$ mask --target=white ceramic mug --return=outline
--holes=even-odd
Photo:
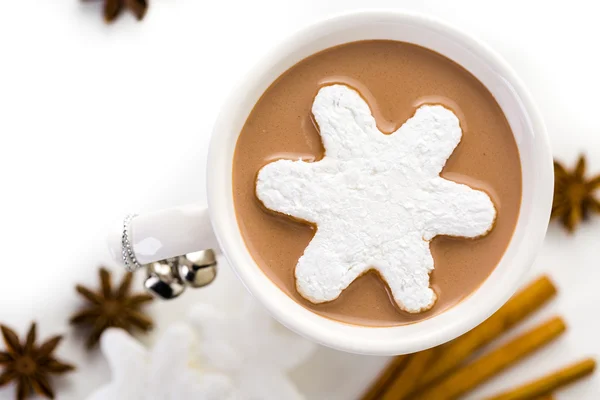
[[[429,17],[396,11],[362,11],[341,15],[318,22],[291,36],[260,62],[242,82],[225,104],[215,126],[210,147],[207,170],[208,209],[196,206],[183,207],[139,216],[133,220],[130,230],[134,250],[139,262],[143,264],[207,248],[216,248],[221,250],[238,276],[250,292],[285,326],[321,344],[348,352],[378,355],[390,355],[416,352],[438,345],[457,337],[478,325],[504,304],[519,286],[526,272],[532,264],[545,236],[552,202],[553,178],[552,158],[543,122],[528,93],[508,65],[494,52],[485,45],[453,27]],[[384,39],[408,42],[428,48],[457,62],[479,79],[491,92],[501,107],[513,131],[520,154],[522,169],[522,196],[520,214],[514,234],[502,259],[488,279],[472,294],[454,307],[429,319],[408,325],[392,327],[364,327],[338,322],[313,313],[294,301],[278,288],[261,270],[248,251],[238,228],[232,194],[232,162],[237,139],[250,112],[262,94],[280,75],[299,61],[324,49],[345,43],[368,39]],[[120,232],[113,237],[110,246],[116,260],[121,258]]]

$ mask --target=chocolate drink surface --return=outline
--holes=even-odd
[[[351,43],[326,50],[305,59],[288,70],[271,85],[257,103],[246,121],[237,143],[233,163],[233,194],[239,229],[251,254],[264,273],[283,291],[298,303],[320,315],[347,323],[370,326],[389,326],[410,323],[429,318],[458,303],[481,285],[497,265],[509,243],[518,219],[521,199],[521,170],[518,149],[506,118],[492,95],[478,80],[460,66],[435,52],[407,43],[377,40]],[[441,177],[485,192],[493,201],[497,214],[493,229],[485,236],[474,239],[438,235],[429,243],[435,266],[429,281],[438,299],[430,310],[413,314],[400,310],[391,298],[388,286],[375,271],[368,272],[349,285],[336,300],[315,305],[300,295],[296,288],[295,267],[315,233],[315,226],[266,209],[256,195],[256,182],[258,171],[273,160],[283,159],[318,161],[324,157],[324,147],[311,111],[314,99],[321,88],[334,84],[342,84],[355,89],[368,103],[380,131],[391,134],[412,117],[421,105],[438,104],[452,111],[459,119],[462,138],[441,172]]]

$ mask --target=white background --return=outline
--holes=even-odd
[[[79,371],[58,383],[59,399],[80,399],[108,378],[108,370],[100,354],[84,354],[81,340],[65,322],[80,303],[73,290],[75,282],[96,285],[96,266],[109,261],[103,244],[107,226],[129,211],[143,211],[192,202],[204,202],[205,157],[211,128],[225,95],[259,57],[284,35],[324,15],[367,6],[411,9],[437,15],[486,41],[509,61],[529,87],[546,120],[555,156],[571,165],[581,150],[588,154],[590,171],[600,172],[600,40],[599,6],[597,0],[531,1],[289,0],[153,0],[146,19],[138,24],[128,13],[108,27],[102,22],[101,1],[53,0],[0,0],[0,321],[24,332],[31,320],[38,320],[42,337],[58,332],[68,335],[58,354],[80,366]],[[553,223],[532,275],[549,272],[561,290],[558,298],[527,325],[553,314],[563,314],[570,328],[564,337],[483,388],[474,398],[508,387],[582,357],[599,355],[600,255],[599,248],[600,218],[596,218],[570,237]],[[386,360],[350,355],[322,349],[306,367],[294,372],[294,377],[309,399],[355,399]],[[187,306],[198,299],[224,296],[234,279],[223,262],[220,281],[209,289],[184,296],[180,301],[152,306],[159,334],[170,321],[182,317]],[[600,393],[600,373],[588,381],[559,393],[559,399],[597,399]],[[12,398],[12,388],[0,391],[1,399]]]

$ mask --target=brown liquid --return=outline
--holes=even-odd
[[[348,323],[371,326],[401,325],[429,318],[458,303],[481,285],[499,262],[512,236],[518,216],[521,198],[521,170],[517,146],[505,116],[489,91],[474,77],[460,66],[439,54],[411,44],[389,41],[362,41],[332,48],[305,59],[286,72],[264,93],[249,116],[238,140],[233,163],[233,191],[238,224],[249,251],[266,275],[291,298],[317,314]],[[300,296],[295,287],[294,270],[296,263],[313,236],[313,227],[266,210],[255,196],[255,181],[258,170],[270,161],[281,158],[321,160],[324,151],[320,137],[311,119],[312,101],[321,86],[334,82],[347,84],[357,89],[368,102],[381,130],[390,134],[413,115],[417,107],[425,103],[439,103],[454,111],[459,118],[463,132],[462,141],[447,162],[441,176],[486,191],[491,197],[498,211],[495,227],[487,236],[477,239],[435,237],[430,246],[436,266],[429,281],[438,295],[437,303],[428,311],[418,314],[409,314],[396,308],[385,284],[376,273],[370,272],[357,279],[334,301],[316,306]]]

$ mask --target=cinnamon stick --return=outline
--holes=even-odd
[[[379,400],[388,386],[392,383],[395,377],[400,373],[408,358],[408,355],[401,355],[395,357],[389,362],[373,384],[371,386],[362,396],[360,400]]]
[[[397,377],[389,386],[381,398],[381,400],[401,400],[406,398],[416,387],[419,378],[429,365],[435,353],[436,348],[423,351],[411,355],[406,366]]]
[[[542,306],[556,294],[556,288],[547,276],[542,276],[514,295],[509,301],[487,320],[466,334],[440,347],[439,354],[435,362],[424,373],[418,382],[420,387],[424,387],[453,371],[478,349],[491,342],[527,317]]]
[[[487,400],[522,400],[535,399],[549,394],[560,388],[586,376],[591,374],[595,370],[596,364],[594,359],[588,358],[563,368],[531,382],[511,390],[490,398]]]
[[[496,374],[547,344],[565,331],[566,325],[561,318],[555,317],[483,356],[459,369],[428,390],[418,394],[416,398],[423,400],[453,399],[470,391]]]

